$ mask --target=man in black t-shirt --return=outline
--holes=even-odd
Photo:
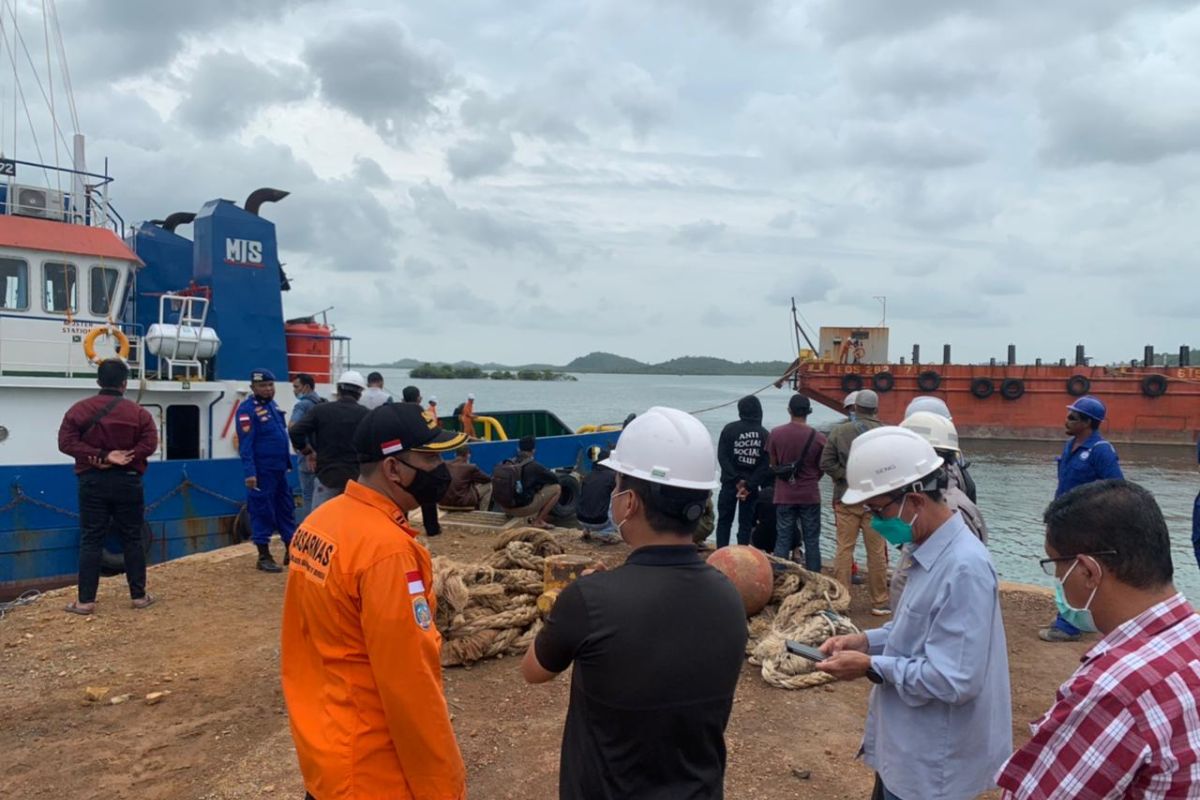
[[[618,474],[611,511],[618,532],[633,550],[625,564],[612,571],[585,575],[562,591],[541,632],[523,659],[522,674],[529,683],[545,683],[574,664],[560,763],[559,797],[574,800],[630,800],[660,798],[675,800],[715,800],[722,798],[726,753],[724,735],[748,636],[744,608],[733,583],[699,558],[691,537],[715,485],[716,464],[711,439],[702,423],[681,411],[656,406],[626,426],[611,456],[603,463]]]

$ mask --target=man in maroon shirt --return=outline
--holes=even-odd
[[[776,475],[774,490],[777,534],[774,556],[790,559],[798,528],[803,531],[803,545],[806,570],[821,572],[820,533],[821,522],[819,481],[822,474],[820,465],[826,437],[807,425],[807,419],[812,410],[811,402],[804,395],[794,394],[789,401],[790,422],[772,429],[769,435],[767,447],[769,462]]]
[[[99,365],[96,379],[101,388],[98,395],[75,403],[64,416],[58,435],[59,450],[75,459],[75,471],[78,477],[81,536],[78,599],[65,606],[68,612],[87,615],[95,611],[102,548],[105,537],[111,529],[119,534],[122,542],[126,577],[134,608],[147,608],[155,599],[145,591],[146,563],[141,541],[144,501],[142,481],[148,458],[157,449],[158,437],[155,424],[149,413],[137,404],[124,398],[129,369],[122,360],[108,359]]]

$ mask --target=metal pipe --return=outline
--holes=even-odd
[[[1035,364],[1038,368],[1042,366],[1042,360],[1041,358],[1037,358],[1036,360],[1035,358]]]
[[[1080,344],[1076,346],[1075,361],[1075,366],[1086,366],[1085,348],[1084,345]]]
[[[1009,344],[1008,346],[1007,359],[1008,366],[1012,366],[1016,365],[1016,348],[1014,344]]]
[[[996,367],[996,359],[997,358],[994,357],[990,358],[990,366],[994,367],[995,365]]]
[[[1144,349],[1144,366],[1148,368],[1154,366],[1155,354],[1155,350],[1153,345],[1146,345]]]
[[[951,365],[951,344],[944,344],[943,349],[943,365]]]
[[[919,344],[914,344],[912,352],[912,364],[916,365],[920,363],[920,348]]]
[[[206,457],[210,459],[213,457],[213,412],[214,406],[222,400],[225,395],[225,391],[223,389],[220,394],[208,405],[208,448]]]
[[[1180,347],[1179,356],[1179,367],[1186,367],[1190,366],[1190,347],[1185,345]]]

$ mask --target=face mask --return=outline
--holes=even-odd
[[[871,523],[872,527],[890,544],[897,547],[913,542],[914,538],[913,526],[920,514],[915,517],[911,523],[903,520],[902,515],[907,496],[902,501],[897,516],[893,518],[884,518],[874,517]]]
[[[1094,621],[1090,606],[1098,590],[1098,585],[1093,590],[1087,601],[1082,609],[1072,607],[1066,599],[1064,589],[1064,582],[1079,563],[1077,560],[1067,571],[1063,578],[1056,580],[1055,591],[1056,606],[1061,617],[1067,622],[1082,631],[1089,632],[1098,632]]]
[[[628,516],[625,520],[617,521],[614,516],[613,521],[618,533],[624,539],[621,528],[623,524],[628,523]],[[624,490],[610,496],[610,510],[612,506],[612,501],[623,494],[629,493],[633,490]]]
[[[402,486],[403,489],[422,505],[439,502],[448,491],[452,478],[451,474],[446,464],[442,461],[437,468],[427,471],[412,467],[415,471],[415,476],[407,486]]]

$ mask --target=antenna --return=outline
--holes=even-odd
[[[882,316],[879,327],[886,327],[886,296],[873,296],[874,299],[880,302],[882,306]]]

